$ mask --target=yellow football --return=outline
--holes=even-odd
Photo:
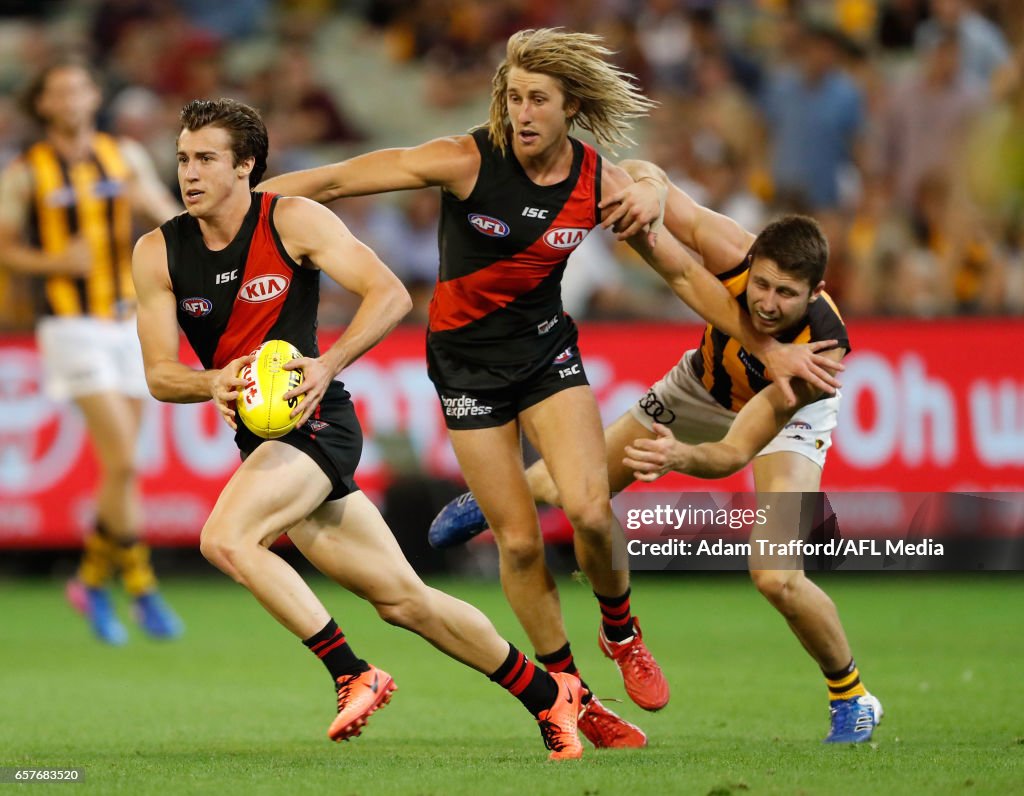
[[[301,369],[285,370],[284,364],[303,356],[292,344],[283,340],[265,341],[254,353],[257,359],[242,368],[238,376],[246,382],[237,400],[237,415],[256,436],[268,439],[279,438],[294,429],[297,419],[290,417],[292,410],[301,403],[305,396],[285,400],[282,395],[302,383],[304,376]]]

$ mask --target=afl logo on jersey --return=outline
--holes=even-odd
[[[581,228],[557,228],[548,231],[544,236],[544,240],[550,247],[562,250],[573,249],[579,245],[587,235],[590,230]]]
[[[574,349],[570,347],[561,352],[553,361],[552,365],[561,365],[573,358],[574,354]]]
[[[469,214],[468,219],[471,224],[480,232],[491,237],[501,238],[505,237],[509,234],[510,230],[509,226],[504,222],[500,220],[486,215],[478,214]]]
[[[238,296],[241,300],[252,303],[260,303],[270,301],[284,294],[287,290],[291,280],[286,275],[272,274],[253,278],[242,284]]]
[[[197,318],[203,317],[207,315],[212,311],[213,305],[210,300],[202,297],[189,297],[181,300],[180,305],[182,311],[191,316]]]

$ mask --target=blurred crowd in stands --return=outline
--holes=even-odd
[[[0,165],[16,155],[35,132],[18,107],[18,91],[54,55],[75,49],[89,54],[105,84],[102,128],[139,140],[150,150],[168,184],[175,185],[174,141],[179,107],[191,98],[233,96],[261,109],[271,134],[270,174],[334,160],[383,145],[413,144],[485,121],[491,76],[509,34],[523,27],[557,26],[599,33],[659,108],[636,128],[636,149],[605,155],[652,159],[697,200],[756,231],[778,213],[808,212],[824,223],[832,251],[826,282],[847,316],[923,317],[1024,313],[1024,15],[1017,0],[370,0],[5,0],[0,6]],[[596,232],[572,258],[564,288],[567,310],[584,319],[692,319],[627,248]],[[338,201],[334,209],[406,281],[417,300],[412,322],[422,322],[436,275],[436,192],[421,192],[400,197],[367,197]],[[3,274],[0,262],[0,329],[30,328],[29,285]],[[321,324],[345,323],[352,308],[340,290],[324,290]]]

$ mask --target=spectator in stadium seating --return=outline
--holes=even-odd
[[[878,168],[882,174],[889,175],[892,181],[892,192],[900,207],[905,210],[912,206],[918,185],[923,176],[938,169],[949,168],[962,147],[969,122],[983,106],[987,97],[987,88],[984,84],[964,78],[960,68],[959,42],[955,35],[951,33],[934,38],[911,74],[898,84],[889,95],[882,126],[882,156]]]
[[[838,414],[840,395],[827,396],[804,381],[792,385],[798,402],[789,403],[778,385],[767,381],[764,365],[727,333],[709,324],[698,348],[692,349],[623,415],[606,428],[607,466],[612,492],[621,492],[636,480],[651,481],[672,470],[707,478],[725,478],[754,460],[754,482],[768,522],[752,529],[752,538],[777,543],[806,538],[811,531],[821,474]],[[756,237],[729,219],[702,207],[673,185],[666,205],[665,230],[702,256],[705,268],[717,275],[749,316],[757,330],[781,340],[808,339],[829,348],[827,355],[839,363],[850,345],[840,313],[822,287],[829,246],[819,225],[807,216],[788,216],[771,223]],[[756,545],[749,561],[751,576],[758,589],[780,613],[824,674],[830,699],[831,728],[827,743],[868,742],[883,713],[879,701],[865,691],[834,604],[803,572],[802,557],[762,555]],[[448,542],[463,541],[488,525],[471,495],[463,495],[444,508],[435,525],[449,515]],[[559,487],[543,461],[526,471],[532,497],[540,503],[560,504]],[[635,177],[639,174],[631,164],[623,164]]]
[[[313,62],[304,46],[289,45],[282,48],[268,69],[261,72],[252,83],[251,97],[263,110],[269,129],[282,150],[306,150],[315,146],[351,144],[365,140],[365,133],[350,119],[336,99],[317,79]],[[283,163],[295,162],[302,154],[285,152],[277,157]]]
[[[805,25],[797,41],[796,67],[783,67],[768,78],[763,99],[763,107],[771,139],[772,172],[777,196],[801,196],[814,211],[835,210],[840,206],[842,197],[840,187],[844,171],[853,167],[856,143],[866,121],[861,90],[840,66],[844,43],[840,34],[829,28]]]
[[[99,132],[95,126],[101,90],[87,64],[72,58],[56,61],[33,79],[25,96],[26,111],[42,126],[43,136],[7,167],[0,179],[0,265],[37,279],[41,302],[37,338],[43,363],[46,390],[54,400],[73,400],[81,412],[101,465],[95,529],[86,536],[78,574],[68,585],[69,600],[86,615],[97,637],[110,644],[124,644],[128,637],[111,604],[108,582],[118,570],[134,602],[136,617],[144,631],[158,639],[180,635],[183,625],[161,598],[145,544],[140,539],[143,527],[135,455],[146,388],[134,322],[134,289],[130,274],[133,212],[159,224],[180,210],[157,177],[148,156],[138,143]]]
[[[972,6],[970,0],[930,0],[931,17],[919,26],[915,39],[915,45],[918,52],[925,52],[951,33],[957,38],[959,43],[961,75],[969,82],[987,84],[994,72],[1010,58],[1010,49],[1001,30]]]
[[[472,606],[425,585],[414,572],[375,506],[358,488],[353,478],[362,448],[361,430],[350,397],[336,375],[381,340],[410,308],[410,299],[396,276],[328,210],[304,199],[251,191],[266,168],[268,141],[265,125],[256,110],[232,100],[195,100],[182,108],[177,147],[179,185],[188,210],[140,239],[133,257],[133,272],[139,295],[138,331],[149,389],[157,399],[181,404],[211,400],[232,429],[243,460],[221,493],[201,534],[201,551],[213,564],[247,588],[277,621],[295,635],[324,664],[336,688],[338,712],[327,733],[335,742],[358,736],[370,715],[389,701],[395,686],[391,676],[356,655],[338,625],[299,574],[269,547],[283,534],[323,573],[373,604],[383,619],[417,633],[450,656],[486,674],[519,699],[538,721],[551,760],[579,758],[582,752],[576,728],[581,686],[572,675],[543,672],[498,634],[485,616]],[[239,371],[256,358],[250,353],[270,338],[286,340],[308,354],[282,366],[303,374],[281,398],[294,400],[295,429],[277,439],[263,439],[236,421],[235,403],[246,386]],[[359,311],[337,341],[321,355],[316,342],[318,270],[359,296]],[[254,302],[245,301],[245,284],[263,278],[284,286]],[[184,333],[204,368],[197,371],[179,361],[180,331]]]

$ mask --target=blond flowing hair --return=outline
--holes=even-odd
[[[565,32],[559,28],[522,30],[512,35],[508,41],[505,60],[500,64],[493,78],[488,127],[490,141],[504,153],[507,146],[507,130],[510,123],[506,101],[509,69],[517,67],[529,72],[546,74],[559,82],[567,100],[576,100],[579,105],[578,111],[569,121],[570,129],[574,123],[592,133],[597,142],[615,151],[616,147],[632,146],[636,143],[629,137],[630,120],[647,114],[657,104],[642,94],[633,82],[635,77],[604,60],[614,53],[602,45],[602,37],[593,34]]]

